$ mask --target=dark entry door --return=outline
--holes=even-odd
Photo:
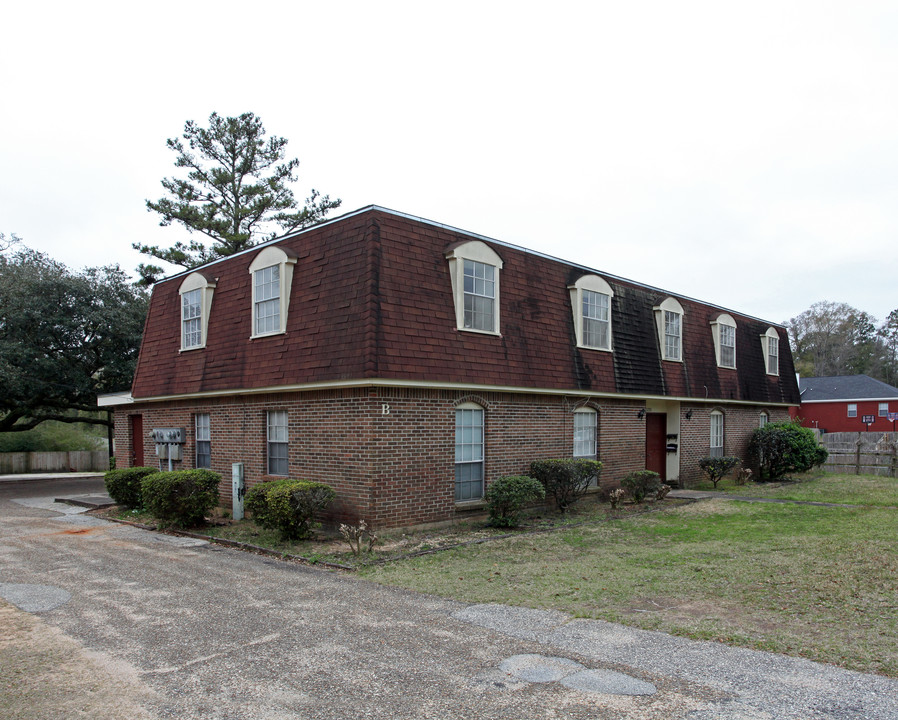
[[[658,473],[662,481],[666,480],[666,413],[650,413],[646,415],[645,464],[647,469]]]
[[[143,432],[143,420],[142,415],[130,415],[130,422],[132,467],[142,467],[144,463]]]

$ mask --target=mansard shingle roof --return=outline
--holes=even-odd
[[[180,352],[180,275],[155,285],[132,394],[136,398],[243,391],[370,380],[469,385],[747,401],[761,403],[798,404],[798,394],[785,328],[774,326],[780,337],[780,375],[767,376],[760,338],[772,324],[728,310],[737,323],[737,371],[717,368],[710,323],[723,309],[676,295],[683,308],[683,363],[661,361],[653,310],[668,294],[660,290],[453,228],[371,206],[272,242],[296,257],[286,334],[250,339],[252,288],[248,268],[258,248],[205,265],[200,271],[216,280],[205,349]],[[473,239],[483,241],[501,255],[500,337],[457,330],[446,250]],[[577,348],[568,286],[589,272],[602,276],[612,287],[613,353]]]

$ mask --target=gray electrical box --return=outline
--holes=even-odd
[[[244,516],[244,498],[246,490],[244,474],[244,467],[243,463],[232,463],[232,511],[234,520],[241,520]]]

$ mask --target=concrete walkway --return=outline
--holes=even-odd
[[[852,508],[861,506],[850,504],[833,503],[814,501],[804,501],[787,499],[737,495],[732,493],[717,491],[706,491],[683,489],[675,489],[668,492],[668,497],[684,499],[710,499],[714,498],[750,502],[806,505],[828,507],[845,507]]]

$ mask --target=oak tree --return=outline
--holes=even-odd
[[[116,265],[74,272],[45,254],[22,247],[13,253],[0,254],[0,432],[30,430],[46,420],[111,425],[109,418],[97,417],[97,394],[129,389],[136,363],[148,302],[146,290],[134,285],[126,273]]]

